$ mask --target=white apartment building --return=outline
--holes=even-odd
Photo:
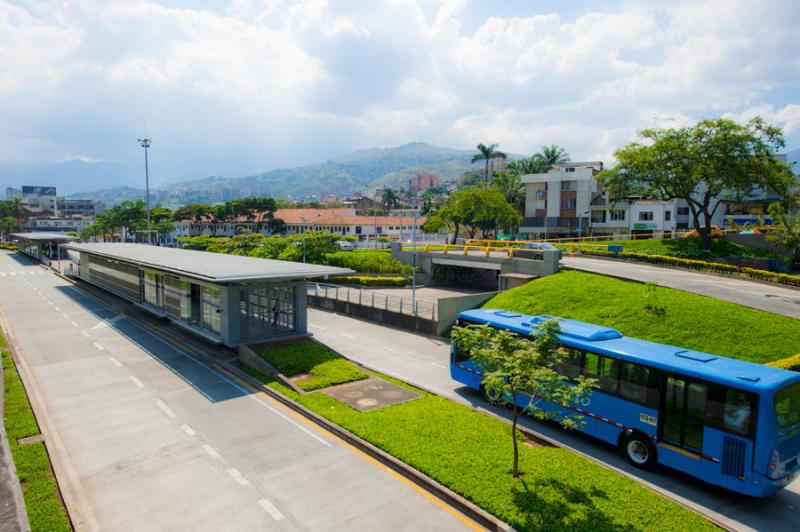
[[[520,178],[525,187],[525,207],[524,218],[519,231],[526,234],[531,238],[566,236],[576,235],[580,232],[585,233],[590,226],[590,206],[601,191],[597,182],[594,178],[603,168],[602,162],[577,162],[556,164],[546,173],[524,175]]]

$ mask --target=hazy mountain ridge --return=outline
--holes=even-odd
[[[479,168],[469,163],[474,151],[433,146],[425,143],[410,143],[401,146],[389,148],[371,148],[360,150],[322,162],[291,168],[276,169],[249,176],[227,178],[214,176],[171,184],[151,191],[154,200],[166,204],[186,203],[194,201],[216,202],[252,195],[260,195],[301,199],[329,194],[345,195],[361,189],[389,186],[397,187],[404,186],[409,178],[422,170],[439,174],[444,181],[452,180],[471,168]],[[85,197],[113,203],[123,199],[130,199],[136,190],[125,186],[85,193],[73,194],[72,197]],[[142,197],[145,191],[141,189],[136,197]]]

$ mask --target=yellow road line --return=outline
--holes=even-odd
[[[249,383],[215,363],[216,368],[235,380],[241,385],[254,392],[257,397],[265,399],[287,413],[306,424],[333,441],[348,449],[365,460],[394,477],[440,507],[465,524],[473,530],[486,530],[471,519],[407,478],[387,466],[339,437],[271,397],[263,391],[257,390]]]

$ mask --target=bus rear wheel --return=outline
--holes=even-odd
[[[496,404],[501,402],[501,394],[498,390],[489,388],[483,387],[483,394],[485,398],[488,402],[492,404]]]
[[[631,431],[624,436],[622,449],[625,456],[628,461],[635,466],[644,469],[650,469],[656,464],[656,450],[648,438],[643,434]]]

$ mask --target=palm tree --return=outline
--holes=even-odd
[[[507,170],[510,173],[517,175],[526,175],[546,172],[549,168],[541,155],[537,153],[531,157],[509,162]]]
[[[400,201],[398,193],[394,190],[388,187],[383,189],[381,197],[381,202],[385,210],[390,210],[397,207]]]
[[[503,152],[497,150],[498,144],[496,143],[488,146],[481,144],[477,144],[477,150],[480,152],[472,156],[471,163],[482,161],[485,161],[485,167],[484,176],[486,188],[489,188],[489,164],[490,160],[495,158],[506,159],[507,155]]]
[[[493,186],[503,195],[507,202],[515,207],[519,212],[523,212],[525,193],[525,187],[518,175],[508,172],[498,172],[493,179]]]
[[[570,160],[569,155],[564,148],[553,144],[549,146],[542,146],[541,151],[536,155],[540,156],[549,169],[551,167],[555,164],[569,162]]]

